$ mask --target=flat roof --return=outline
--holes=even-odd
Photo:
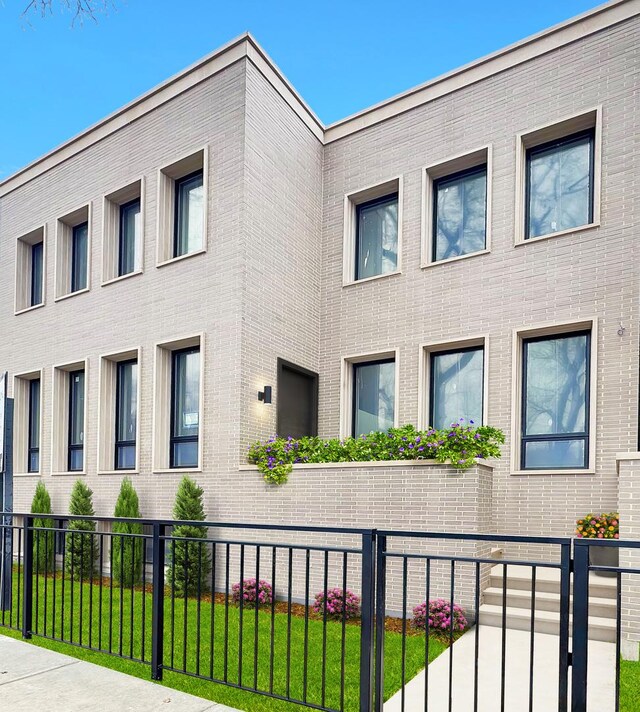
[[[396,116],[438,98],[622,22],[640,14],[640,0],[611,0],[611,1],[406,91],[327,126],[323,124],[268,55],[248,31],[145,93],[0,182],[0,197],[7,194],[205,80],[244,58],[250,60],[286,101],[321,143],[328,144]]]

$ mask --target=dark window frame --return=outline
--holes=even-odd
[[[68,424],[67,443],[68,449],[67,462],[68,472],[79,471],[83,471],[84,467],[84,434],[86,425],[85,421],[84,404],[84,400],[86,397],[86,376],[85,369],[77,369],[68,373],[69,384],[68,403]],[[72,443],[73,419],[74,410],[77,408],[77,395],[73,383],[73,376],[83,373],[83,438],[82,443]],[[82,467],[78,468],[72,468],[72,453],[82,451]]]
[[[89,229],[88,220],[72,227],[71,242],[71,269],[70,292],[73,293],[86,289],[88,284],[89,252]],[[84,287],[78,287],[81,276],[77,268],[77,262],[78,258],[76,240],[77,233],[80,229],[86,227],[87,233],[86,237],[87,243],[87,253],[84,278]]]
[[[460,348],[453,348],[429,352],[429,405],[428,418],[430,427],[435,427],[434,422],[435,388],[433,361],[434,357],[476,351],[483,351],[481,406],[481,410],[482,426],[484,422],[485,390],[486,362],[485,345],[481,344],[474,346],[468,346]]]
[[[29,381],[28,434],[27,468],[27,472],[40,472],[40,446],[34,446],[33,443],[34,438],[33,425],[34,393],[34,384],[38,383],[38,420],[37,424],[38,438],[38,444],[40,440],[40,436],[41,413],[42,409],[41,404],[41,378],[34,378]],[[38,457],[38,469],[32,467],[32,457],[35,453]]]
[[[201,168],[174,180],[174,214],[173,237],[173,246],[172,257],[175,258],[190,254],[189,251],[179,253],[178,251],[180,240],[181,209],[180,192],[182,186],[197,177],[201,177],[201,184],[204,189],[204,168]],[[202,199],[206,201],[206,196]]]
[[[200,345],[178,349],[171,351],[171,381],[170,385],[171,389],[170,420],[170,460],[169,465],[170,469],[180,469],[198,467],[200,463],[198,462],[194,465],[175,465],[175,444],[194,442],[199,445],[200,431],[200,416],[203,404],[199,402],[198,419],[198,434],[194,436],[189,435],[185,436],[175,436],[175,431],[177,402],[176,395],[177,388],[176,367],[177,359],[180,355],[190,353],[197,353],[202,357]],[[199,379],[202,379],[202,361],[200,364]]]
[[[395,201],[398,207],[398,216],[399,214],[399,191],[397,190],[381,196],[355,205],[355,214],[354,253],[355,257],[354,266],[354,281],[358,281],[372,277],[359,277],[359,271],[360,243],[360,215],[362,210],[378,205],[382,205],[386,203],[390,203]],[[376,275],[371,275],[374,277],[386,274],[384,271]],[[396,246],[398,239],[398,234],[396,236]],[[398,224],[398,233],[400,227]]]
[[[451,258],[447,258],[437,259],[437,236],[438,214],[438,200],[437,202],[438,189],[444,185],[464,177],[469,177],[476,174],[484,173],[485,177],[485,205],[484,228],[484,245],[482,249],[460,255],[460,256],[472,255],[487,249],[488,189],[488,182],[489,178],[487,161],[471,168],[465,169],[434,179],[432,187],[432,196],[431,196],[433,208],[431,261],[435,263],[444,261]]]
[[[356,390],[357,382],[356,373],[358,368],[373,365],[381,365],[389,363],[393,363],[395,366],[396,360],[394,356],[381,359],[375,359],[364,361],[353,362],[351,365],[352,373],[352,380],[351,397],[352,401],[351,406],[351,424],[350,429],[351,437],[356,437],[355,433],[356,421]],[[394,382],[394,398],[395,396],[395,391],[398,387],[398,383]],[[394,420],[396,415],[394,411]]]
[[[40,241],[31,245],[31,263],[30,286],[30,306],[37,306],[42,304],[44,299],[44,291],[43,287],[44,281],[44,242]],[[34,253],[39,252],[40,280],[36,280]],[[39,292],[39,300],[37,298]]]
[[[119,223],[118,246],[118,277],[123,276],[135,272],[136,253],[135,234],[134,235],[134,263],[131,269],[125,272],[124,269],[124,260],[123,258],[124,252],[123,248],[125,235],[125,220],[127,211],[135,205],[137,205],[139,209],[139,213],[141,213],[141,198],[137,197],[125,203],[119,204]]]
[[[114,470],[120,470],[124,471],[135,470],[135,460],[137,456],[137,442],[135,438],[132,440],[118,440],[120,412],[120,389],[121,367],[131,365],[138,365],[137,357],[116,362],[116,388],[115,411],[115,434],[114,457]],[[134,447],[134,463],[132,467],[118,467],[120,449],[126,447]],[[137,414],[136,416],[136,425],[137,423]]]
[[[549,141],[526,148],[525,155],[525,192],[524,239],[528,240],[555,234],[556,233],[547,233],[530,237],[530,208],[531,198],[530,163],[531,157],[573,143],[579,142],[589,137],[589,195],[588,222],[565,230],[575,230],[592,223],[594,219],[594,203],[595,187],[594,183],[595,173],[595,127],[587,129],[577,132]]]
[[[581,470],[589,468],[590,450],[591,379],[591,363],[592,329],[580,329],[575,331],[555,333],[546,335],[523,338],[521,347],[522,361],[521,371],[522,377],[520,413],[520,469],[524,471],[549,470]],[[528,356],[526,347],[528,343],[553,340],[586,336],[585,391],[585,418],[586,430],[575,433],[525,435],[526,429],[526,408],[527,366]],[[565,440],[584,440],[584,461],[582,466],[553,466],[535,467],[525,466],[525,446],[527,442],[555,442]]]
[[[319,393],[319,374],[315,372],[305,368],[281,358],[277,358],[277,375],[278,393],[280,390],[280,385],[282,381],[283,370],[286,369],[296,372],[312,379],[313,383],[312,399],[311,403],[312,413],[312,419],[311,426],[312,436],[317,436],[318,430],[318,415]],[[276,432],[280,433],[280,413],[278,409],[277,416],[277,428]]]

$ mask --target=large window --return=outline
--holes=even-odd
[[[68,471],[82,471],[84,462],[84,409],[85,387],[85,374],[84,370],[69,371],[69,407],[68,450]]]
[[[175,209],[174,232],[174,247],[173,258],[203,249],[204,241],[204,214],[203,201],[204,197],[203,182],[203,171],[199,170],[175,181]]]
[[[198,465],[198,449],[200,410],[200,349],[195,347],[172,351],[172,382],[171,394],[172,398],[171,417],[170,452],[170,468],[194,467]]]
[[[129,202],[119,206],[120,217],[119,226],[118,255],[118,276],[123,276],[132,272],[136,269],[136,250],[139,243],[139,235],[141,223],[141,205],[139,197]]]
[[[116,363],[115,446],[115,469],[134,469],[136,462],[137,403],[137,361],[133,359]]]
[[[358,363],[353,364],[353,393],[352,436],[357,436],[375,431],[384,431],[394,426],[395,402],[395,362],[392,358],[386,360]]]
[[[551,336],[530,338],[523,341],[523,371],[521,469],[576,469],[587,468],[589,457],[589,397],[590,375],[590,345],[591,335],[589,330]]]
[[[463,349],[434,352],[430,355],[430,402],[429,424],[433,427],[439,429],[447,427],[463,418],[468,424],[471,420],[477,425],[482,424],[484,379],[484,350],[481,346]]]
[[[35,306],[41,304],[43,300],[43,242],[39,242],[31,246],[31,264],[30,287],[30,306]]]
[[[433,186],[433,204],[434,230],[432,260],[436,261],[448,259],[483,250],[486,246],[487,171],[485,165],[434,180]]]
[[[29,400],[28,423],[28,441],[27,468],[28,472],[39,472],[40,468],[40,400],[41,382],[39,378],[34,378],[29,381]]]
[[[71,249],[71,293],[86,289],[87,285],[88,257],[88,223],[85,222],[72,228]]]
[[[526,195],[525,240],[589,224],[593,221],[594,207],[594,152],[595,134],[593,129],[561,139],[528,148],[526,154]]]
[[[393,194],[357,205],[356,214],[355,267],[356,265],[355,279],[359,280],[395,271],[398,264],[398,194]]]

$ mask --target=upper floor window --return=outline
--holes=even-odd
[[[353,363],[352,426],[352,433],[354,437],[374,431],[384,431],[394,426],[395,418],[395,359],[389,359],[375,361]]]
[[[35,306],[43,303],[43,250],[44,246],[42,241],[31,246],[31,264],[30,287],[30,306]]]
[[[467,424],[472,420],[476,426],[482,424],[484,383],[484,348],[481,346],[430,353],[430,404],[429,423],[433,428],[442,429],[464,418]]]
[[[522,343],[522,402],[521,469],[583,469],[588,467],[589,455],[590,370],[591,336],[590,330],[524,339]]]
[[[76,292],[87,288],[88,259],[88,223],[86,222],[75,226],[72,229],[71,258],[71,285],[70,292]]]
[[[115,444],[115,469],[134,469],[136,465],[137,399],[137,359],[116,362]]]
[[[139,248],[141,224],[141,206],[140,199],[138,198],[119,206],[120,219],[119,224],[118,257],[118,276],[123,276],[132,272],[137,268],[137,257],[136,253]]]
[[[174,223],[174,247],[173,256],[176,257],[201,250],[203,246],[204,227],[203,194],[203,171],[199,170],[192,174],[175,181],[175,203],[176,209]]]
[[[571,136],[528,148],[526,155],[526,197],[525,240],[582,226],[593,222],[594,204],[594,151],[595,131],[591,129]]]
[[[40,378],[34,378],[29,381],[29,401],[28,424],[28,444],[27,467],[28,472],[40,472],[40,400],[41,382]]]
[[[68,375],[69,383],[69,395],[68,411],[69,415],[68,436],[68,472],[83,470],[84,462],[84,422],[85,370],[70,371]]]
[[[200,408],[200,347],[190,347],[173,351],[171,355],[172,359],[171,378],[171,391],[172,405],[171,409],[170,468],[194,467],[198,465]]]
[[[18,312],[33,308],[44,304],[45,264],[45,227],[43,226],[17,238],[16,260],[15,311]]]
[[[446,260],[486,249],[487,189],[487,166],[483,165],[433,180],[433,220],[432,261]]]
[[[394,193],[356,206],[356,253],[355,262],[356,268],[355,279],[359,280],[396,271],[398,263],[398,194]]]

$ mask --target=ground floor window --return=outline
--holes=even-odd
[[[354,437],[374,431],[383,431],[394,426],[395,404],[395,359],[385,359],[387,360],[357,363],[353,364],[353,402],[352,433]]]

